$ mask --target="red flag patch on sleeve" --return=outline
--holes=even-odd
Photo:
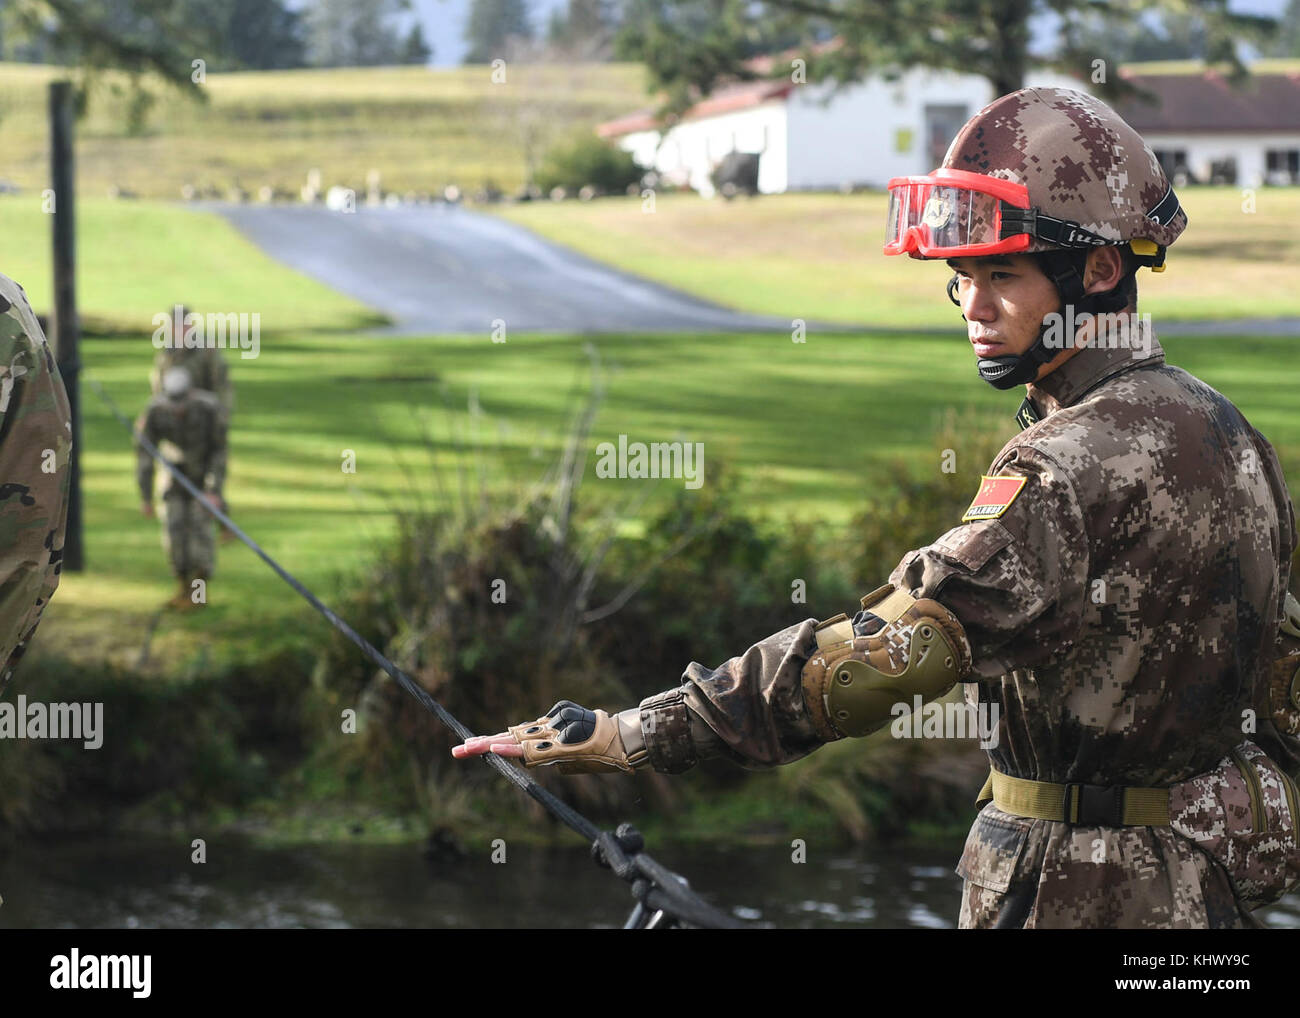
[[[996,477],[982,476],[980,489],[971,504],[962,517],[963,522],[998,518],[1005,512],[1018,496],[1028,479],[1022,476],[1008,476]]]

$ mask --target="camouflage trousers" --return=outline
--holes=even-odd
[[[212,515],[193,498],[183,492],[169,492],[163,499],[162,522],[162,538],[164,551],[168,555],[173,573],[180,578],[212,575],[215,564],[214,521]]]
[[[1089,827],[1013,816],[988,803],[975,819],[956,873],[964,878],[959,928],[1174,928],[1221,929],[1254,928],[1263,925],[1239,906],[1223,867],[1192,840],[1164,827]]]

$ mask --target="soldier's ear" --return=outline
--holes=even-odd
[[[1114,246],[1103,246],[1094,249],[1088,253],[1084,271],[1084,281],[1085,293],[1101,293],[1108,292],[1116,287],[1125,274],[1124,261],[1119,249]]]

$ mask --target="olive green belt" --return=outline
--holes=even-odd
[[[991,799],[999,810],[1016,816],[1090,826],[1169,826],[1169,788],[1123,786],[1102,786],[1076,783],[1064,784],[1012,777],[992,769],[976,801],[978,807]]]

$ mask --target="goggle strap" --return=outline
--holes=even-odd
[[[1060,247],[1084,249],[1110,244],[1110,241],[1091,231],[1084,229],[1077,222],[1059,219],[1042,214],[1035,208],[1021,209],[1000,200],[1001,220],[999,238],[1003,239],[1024,233]],[[1160,226],[1168,225],[1181,211],[1181,205],[1171,185],[1160,201],[1145,216]]]
[[[1077,222],[1059,219],[1045,215],[1035,208],[1019,209],[1003,201],[1001,207],[1000,240],[1025,233],[1060,247],[1085,249],[1110,244],[1108,240],[1081,227]]]

